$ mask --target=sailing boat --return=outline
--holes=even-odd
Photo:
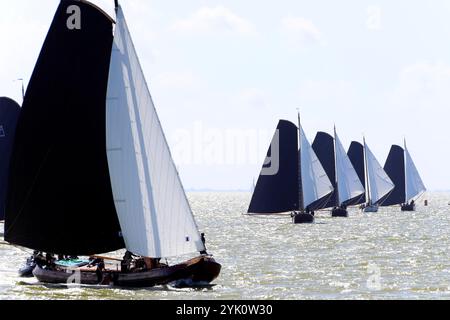
[[[357,159],[363,159],[364,166],[365,186],[366,191],[365,198],[365,203],[361,206],[362,212],[377,212],[378,210],[379,202],[394,189],[394,184],[392,181],[383,169],[376,158],[367,145],[364,138],[363,149],[362,147],[363,155],[357,155]]]
[[[248,211],[249,214],[268,214],[292,212],[293,223],[314,223],[314,213],[309,206],[317,200],[331,194],[333,190],[332,185],[306,137],[300,122],[300,114],[298,118],[299,127],[289,121],[280,120],[270,146],[253,194]]]
[[[10,157],[12,150],[17,121],[20,113],[20,106],[12,99],[5,97],[0,97],[0,169],[0,221],[3,221],[5,217],[5,200],[7,189],[8,174],[9,168]]]
[[[411,157],[406,145],[406,140],[404,140],[404,148],[397,145],[392,146],[385,164],[384,169],[388,175],[395,184],[395,188],[381,203],[382,206],[401,205],[401,211],[415,211],[415,203],[414,199],[418,198],[422,194],[426,191],[426,187],[424,185],[416,167]]]
[[[321,163],[328,177],[332,182],[334,189],[333,193],[325,199],[319,199],[316,203],[319,208],[332,208],[331,212],[333,217],[347,217],[348,214],[346,202],[364,194],[365,190],[359,179],[359,178],[336,132],[336,128],[334,128],[334,137],[324,132],[318,132],[314,141],[312,147]]]
[[[45,261],[38,260],[33,273],[42,283],[65,283],[79,271],[79,283],[145,287],[183,280],[193,283],[209,283],[219,275],[221,267],[206,251],[203,234],[200,234],[173,161],[130,36],[122,9],[116,0],[117,21],[113,37],[113,20],[99,8],[87,1],[64,0],[60,2],[31,79],[24,101],[21,118],[18,123],[11,165],[6,210],[5,240],[13,244],[33,249],[38,252],[36,257],[41,257],[40,252],[48,252]],[[116,259],[93,255],[119,250],[123,248],[128,250],[118,266],[107,268],[105,263],[114,263]],[[182,256],[200,251],[200,256],[172,266],[161,263],[159,259]],[[54,260],[52,253],[75,258]],[[89,256],[90,259],[80,260],[73,256]]]

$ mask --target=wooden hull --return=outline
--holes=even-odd
[[[337,209],[333,209],[331,213],[332,217],[348,217],[348,211],[346,209],[340,208],[335,208]]]
[[[412,204],[403,204],[401,207],[401,211],[405,211],[410,212],[415,211],[415,206],[414,204],[410,205]]]
[[[212,257],[202,256],[190,260],[183,263],[168,267],[157,268],[147,271],[122,273],[115,271],[105,271],[101,273],[97,273],[93,271],[80,271],[75,275],[77,271],[69,270],[45,270],[37,266],[33,272],[34,276],[41,282],[46,283],[69,283],[74,282],[79,284],[92,285],[110,285],[124,287],[150,287],[158,285],[164,285],[174,281],[183,280],[187,280],[193,283],[209,283],[218,277],[221,267]]]
[[[374,213],[378,212],[378,206],[368,206],[364,208],[363,207],[362,212],[367,213]]]
[[[298,213],[293,216],[293,223],[296,224],[314,223],[314,219],[315,220],[313,215],[305,213]]]

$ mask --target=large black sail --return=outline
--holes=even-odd
[[[113,37],[113,21],[100,10],[88,2],[64,0],[60,3],[42,49],[30,81],[17,127],[16,136],[10,168],[9,188],[6,205],[5,240],[15,244],[47,252],[82,255],[112,251],[124,247],[112,194],[106,154],[106,125],[105,114],[107,85]]]
[[[294,210],[298,210],[299,203],[299,173],[298,150],[298,127],[289,121],[281,120],[278,125],[264,164],[260,175],[256,185],[248,211],[250,213],[260,213],[262,214],[288,212]]]
[[[384,170],[395,185],[393,191],[384,199],[380,200],[380,204],[383,206],[389,206],[394,205],[401,204],[405,202],[406,195],[405,188],[405,166],[404,149],[397,145],[393,145],[390,151],[384,167]]]
[[[338,203],[336,189],[337,191],[336,177],[335,154],[334,142],[334,138],[330,135],[324,132],[318,132],[313,142],[312,147],[333,186],[334,190],[331,195],[328,195],[316,201],[310,205],[310,209],[315,210],[334,207],[339,205]]]
[[[365,188],[365,177],[364,156],[364,149],[363,145],[358,142],[352,141],[347,154],[364,188]],[[360,204],[365,203],[365,195],[363,195],[349,200],[344,203],[347,205],[356,205]]]
[[[17,121],[20,113],[20,106],[12,99],[5,97],[0,97],[0,221],[4,220],[5,212],[5,200],[7,189],[9,166]]]

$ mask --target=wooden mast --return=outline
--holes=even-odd
[[[370,185],[368,169],[368,163],[366,147],[365,137],[364,135],[363,140],[364,148],[363,146],[364,154],[364,166],[365,172],[366,188],[367,192],[366,199],[366,204],[367,202],[368,206],[371,206],[370,191]]]
[[[336,206],[339,207],[340,207],[341,203],[340,202],[339,196],[338,177],[337,158],[337,147],[336,149],[337,144],[337,140],[336,125],[334,125],[334,152],[335,170],[335,182],[336,188],[335,186],[336,202]]]
[[[302,180],[302,172],[301,168],[302,160],[301,162],[302,142],[302,129],[301,124],[300,113],[299,109],[297,109],[298,113],[298,119],[299,139],[299,150],[298,157],[299,161],[298,162],[299,166],[298,171],[299,169],[299,210],[302,214],[305,210],[304,203],[303,189]]]

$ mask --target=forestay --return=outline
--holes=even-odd
[[[202,241],[161,126],[120,5],[117,10],[117,20],[110,71],[107,105],[107,144],[109,165],[115,204],[127,249],[139,255],[150,257],[170,257],[205,250]]]

